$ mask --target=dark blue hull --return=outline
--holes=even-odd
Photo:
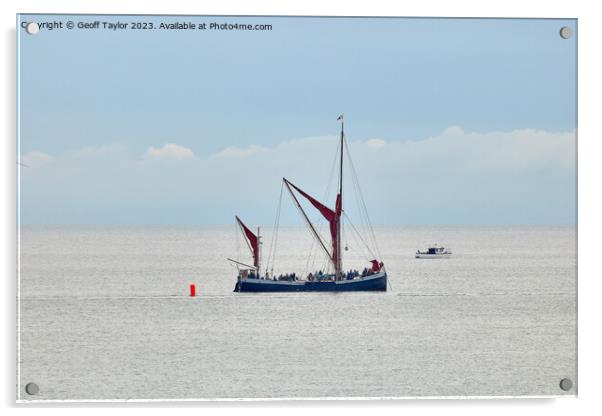
[[[377,274],[360,279],[337,281],[299,281],[293,282],[256,279],[244,279],[237,282],[234,291],[237,292],[337,292],[360,291],[387,291],[387,277],[386,273],[377,273]]]

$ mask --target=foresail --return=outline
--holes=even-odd
[[[257,236],[242,222],[238,216],[236,216],[237,223],[238,223],[249,244],[249,247],[254,260],[254,267],[258,268],[259,264],[259,241]]]

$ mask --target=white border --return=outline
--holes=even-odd
[[[514,396],[421,396],[361,397],[310,397],[288,398],[201,398],[197,399],[193,398],[175,399],[171,398],[163,399],[87,399],[80,400],[76,399],[24,400],[17,400],[17,403],[143,403],[166,402],[244,402],[248,401],[253,402],[262,402],[266,401],[271,402],[318,401],[371,401],[410,400],[446,400],[444,399],[463,400],[516,399],[546,399],[575,398],[578,396],[569,394],[567,395],[548,395]]]
[[[579,19],[579,266],[579,360],[579,400],[559,400],[531,398],[496,400],[475,400],[465,397],[453,397],[460,400],[430,401],[431,397],[399,401],[383,399],[366,403],[359,398],[353,400],[354,409],[346,411],[352,414],[364,414],[367,410],[399,414],[397,407],[430,413],[443,406],[446,413],[481,414],[485,409],[488,414],[506,414],[511,406],[513,412],[552,415],[574,412],[592,413],[600,407],[598,399],[602,373],[599,322],[602,288],[600,269],[598,262],[598,236],[601,231],[600,216],[602,209],[600,192],[601,166],[600,99],[602,95],[599,75],[602,71],[599,42],[602,37],[602,22],[593,2],[563,2],[511,0],[483,2],[463,0],[447,1],[424,0],[419,2],[391,4],[385,1],[323,1],[311,0],[290,2],[268,1],[237,1],[223,2],[173,0],[161,2],[155,0],[115,1],[105,0],[73,1],[8,0],[1,3],[3,31],[3,64],[4,98],[1,103],[5,139],[1,174],[4,194],[2,209],[2,263],[4,267],[4,300],[2,356],[5,364],[0,386],[3,396],[2,405],[12,407],[16,396],[14,380],[15,358],[15,260],[16,256],[15,235],[15,131],[14,36],[15,14],[19,12],[67,13],[238,14],[365,15],[475,17],[550,17]],[[259,406],[254,401],[245,403],[245,414],[283,413],[279,407],[292,404],[260,401]],[[332,405],[322,399],[314,403],[310,400],[296,406],[311,407],[322,413],[331,412]],[[197,401],[197,405],[213,411],[232,410],[232,401],[206,405]],[[43,402],[47,412],[61,414],[82,407],[70,401],[72,409],[61,409]],[[107,402],[92,402],[97,405],[86,412],[106,412]],[[145,414],[162,412],[160,402],[151,401],[156,408],[143,410]],[[307,414],[308,409],[288,408],[287,413]],[[180,411],[190,411],[188,401],[181,400]],[[139,402],[129,402],[128,410],[140,410]],[[25,412],[40,407],[37,403],[29,403]],[[337,407],[350,407],[337,399]],[[111,409],[117,413],[124,409]],[[177,404],[169,401],[168,407]]]

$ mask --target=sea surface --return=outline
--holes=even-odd
[[[381,226],[374,229],[389,277],[389,290],[385,293],[331,293],[255,294],[233,293],[237,270],[226,258],[253,261],[233,226],[24,226],[20,230],[19,338],[18,399],[27,400],[400,397],[405,396],[508,396],[575,395],[577,390],[576,235],[574,226]],[[319,269],[321,260],[308,261],[308,252],[318,250],[304,227],[281,227],[274,271],[302,274]],[[344,253],[345,268],[361,269],[369,265],[360,241],[350,240]],[[413,258],[416,249],[425,249],[434,242],[453,249],[452,259],[425,260]],[[25,393],[24,385],[35,381],[41,390],[33,397]],[[262,254],[268,256],[272,229],[266,227]],[[558,384],[566,376],[575,383],[567,393]],[[189,284],[196,284],[197,297],[189,297]]]

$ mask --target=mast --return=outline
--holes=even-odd
[[[316,238],[334,266],[335,272],[335,280],[341,280],[343,275],[341,242],[342,236],[341,216],[342,212],[343,171],[344,145],[345,147],[344,134],[343,116],[342,114],[336,119],[341,121],[340,150],[339,181],[339,187],[336,199],[334,210],[324,205],[289,181],[285,177],[283,180],[297,207],[303,216],[315,238]],[[332,244],[332,250],[330,253],[301,206],[291,187],[295,189],[298,193],[309,201],[323,216],[329,223],[329,228]]]
[[[336,256],[337,255],[335,267],[335,271],[337,280],[341,278],[342,274],[342,262],[341,239],[342,235],[341,230],[341,223],[340,219],[342,210],[343,182],[343,168],[344,134],[344,116],[342,113],[338,118],[341,122],[340,147],[340,159],[339,182],[339,192],[337,198],[337,206],[335,207],[337,226]]]
[[[262,242],[261,241],[260,228],[258,225],[257,230],[257,246],[256,263],[256,267],[259,275],[260,271],[260,267],[261,263],[260,264],[261,256],[261,246]]]

